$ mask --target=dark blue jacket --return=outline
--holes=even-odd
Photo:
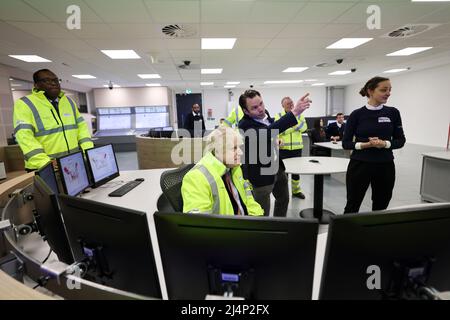
[[[239,123],[239,127],[244,133],[245,150],[244,155],[244,162],[242,166],[244,177],[250,181],[254,187],[260,187],[269,185],[274,183],[275,175],[261,175],[261,169],[271,167],[273,161],[275,161],[274,157],[277,153],[276,139],[278,134],[297,124],[297,120],[293,113],[289,112],[277,121],[270,117],[269,113],[266,111],[270,125],[268,126],[253,119],[245,114]],[[266,159],[270,157],[270,162],[266,164],[263,164],[259,155],[260,151],[260,140],[265,138],[266,142],[267,153],[265,156]],[[251,129],[255,130],[256,140],[251,139],[252,134]],[[251,159],[256,159],[255,163],[249,163]]]

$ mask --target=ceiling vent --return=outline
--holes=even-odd
[[[167,36],[171,38],[188,38],[192,37],[196,35],[196,29],[192,26],[188,25],[176,24],[171,24],[173,25],[168,25],[162,28],[162,32]]]
[[[439,26],[439,24],[409,24],[397,29],[392,31],[380,37],[383,38],[401,38],[399,39],[409,38],[425,32]]]

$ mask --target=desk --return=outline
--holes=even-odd
[[[153,215],[157,209],[156,204],[158,198],[162,192],[159,183],[161,173],[168,169],[153,169],[151,170],[122,171],[118,177],[104,185],[82,196],[84,198],[146,212],[147,216],[156,265],[162,293],[163,299],[168,299],[158,242]],[[313,286],[313,299],[317,299],[319,290],[326,244],[326,232],[318,235]],[[137,187],[122,197],[108,197],[108,193],[118,187],[114,182],[119,181],[128,181],[141,177],[146,180]]]
[[[0,270],[0,300],[55,300],[50,297],[28,287],[22,283],[16,280]]]
[[[82,198],[88,199],[117,206],[128,208],[144,212],[147,214],[147,218],[155,259],[157,271],[160,282],[161,290],[163,299],[167,299],[167,293],[159,248],[153,215],[157,208],[157,201],[162,192],[160,185],[160,177],[162,173],[169,169],[154,169],[150,170],[121,171],[120,176],[101,186],[82,195]],[[109,197],[108,194],[119,187],[117,182],[122,184],[137,178],[144,178],[145,180],[138,186],[122,197]]]
[[[314,208],[302,210],[301,216],[305,218],[317,218],[320,223],[327,224],[329,221],[329,215],[334,214],[330,211],[323,209],[323,178],[325,174],[329,174],[346,172],[349,163],[349,159],[333,157],[299,157],[282,160],[286,168],[286,173],[305,175],[314,175]],[[319,161],[318,163],[310,162],[310,160]]]
[[[349,159],[351,154],[351,150],[344,150],[342,146],[342,141],[338,141],[337,143],[327,142],[318,142],[314,144],[314,145],[329,149],[331,150],[331,156],[334,157],[345,158]],[[344,184],[346,183],[346,177],[345,173],[340,173],[332,175],[332,178]]]
[[[421,179],[420,192],[422,200],[433,202],[450,202],[450,151],[442,151],[440,152],[435,152],[423,154],[422,172]]]
[[[82,195],[83,198],[141,211],[146,212],[156,265],[158,275],[163,299],[168,299],[159,248],[153,216],[154,212],[157,211],[157,201],[162,192],[159,184],[161,173],[168,169],[153,169],[148,170],[122,171],[119,177],[87,193]],[[327,233],[320,233],[317,239],[316,253],[312,295],[313,299],[317,299],[319,290],[325,251]],[[108,197],[108,193],[120,186],[117,185],[141,177],[145,179],[140,185],[122,197]],[[7,186],[0,187],[0,196],[5,195],[9,192],[30,183],[34,174],[29,173],[22,177],[14,179],[14,181],[8,182],[8,188],[2,188]],[[7,286],[2,286],[3,282],[0,278],[0,291]],[[14,294],[9,294],[5,297],[14,297]],[[47,253],[47,246],[43,252]],[[83,296],[76,296],[80,300]],[[12,278],[11,281],[17,281]]]

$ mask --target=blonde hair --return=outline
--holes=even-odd
[[[229,127],[225,126],[220,126],[209,134],[205,139],[207,143],[205,150],[214,154],[218,151],[225,153],[227,149],[228,150],[232,149],[234,146],[235,137],[237,141],[238,146],[242,145],[243,141],[242,137],[238,131]]]

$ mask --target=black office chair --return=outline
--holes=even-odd
[[[172,206],[176,212],[182,212],[183,208],[183,202],[181,192],[182,181],[184,176],[195,164],[187,164],[175,169],[169,170],[162,173],[160,180],[160,185],[163,193]]]

